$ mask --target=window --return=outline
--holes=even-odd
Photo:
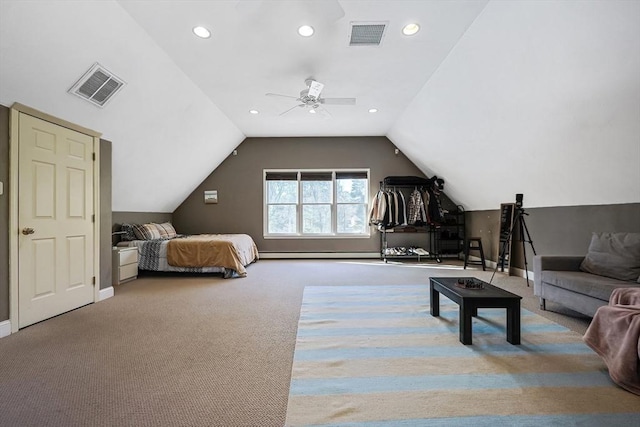
[[[266,237],[332,237],[336,236],[351,237],[369,237],[369,230],[367,219],[369,186],[368,181],[369,170],[329,171],[325,170],[271,171],[266,170],[264,174],[265,203],[264,228]]]

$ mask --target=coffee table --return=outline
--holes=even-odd
[[[436,278],[432,277],[430,280],[431,316],[439,317],[439,297],[441,293],[459,305],[459,318],[460,328],[459,335],[461,343],[467,345],[472,345],[472,317],[476,317],[478,308],[506,308],[506,339],[510,344],[519,345],[521,340],[520,325],[520,305],[521,297],[473,277],[456,277]],[[470,280],[483,285],[483,289],[468,289],[458,286],[458,279],[465,281]]]

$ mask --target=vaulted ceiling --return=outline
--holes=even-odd
[[[278,136],[386,136],[426,174],[445,177],[447,195],[470,210],[494,209],[517,193],[524,193],[528,207],[630,203],[640,202],[640,1],[498,1],[338,0],[121,1],[1,0],[0,5],[0,103],[8,107],[18,102],[103,133],[103,137],[113,142],[113,210],[118,211],[171,212],[247,137]],[[66,92],[97,61],[127,83],[102,109]],[[324,84],[321,95],[326,98],[356,98],[355,105],[323,105],[312,115],[307,107],[294,107],[308,76]],[[384,24],[385,30],[378,46],[350,46],[352,24]],[[411,37],[402,34],[403,26],[418,22],[421,31]],[[212,37],[200,39],[191,30],[199,25],[209,28]],[[311,38],[298,35],[297,28],[306,23],[316,30]]]

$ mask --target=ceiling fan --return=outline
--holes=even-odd
[[[357,99],[353,98],[322,98],[321,93],[325,85],[317,81],[312,77],[310,77],[305,80],[306,88],[301,91],[299,97],[272,93],[267,93],[266,96],[281,97],[294,99],[300,103],[298,104],[279,114],[279,115],[283,115],[293,110],[298,107],[303,108],[308,108],[310,113],[315,112],[323,105],[355,105]],[[324,108],[322,109],[328,113]]]

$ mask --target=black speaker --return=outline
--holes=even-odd
[[[516,206],[517,208],[521,208],[523,205],[523,194],[521,193],[517,193],[516,196]]]

